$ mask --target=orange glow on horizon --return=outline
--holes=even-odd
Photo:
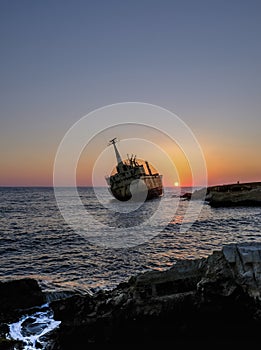
[[[53,186],[53,167],[57,145],[51,144],[49,148],[29,147],[19,150],[17,145],[12,149],[7,150],[2,149],[0,156],[1,161],[0,186]],[[261,163],[258,157],[258,152],[253,150],[249,147],[238,146],[230,147],[226,144],[217,144],[208,140],[202,141],[201,145],[206,159],[209,186],[228,183],[245,182],[253,182],[261,180]],[[163,176],[163,182],[164,186],[169,187],[177,186],[176,183],[181,187],[190,187],[193,185],[192,174],[188,160],[180,148],[168,142],[157,139],[155,143],[160,145],[164,149],[171,159],[176,169],[176,174],[174,174],[168,164],[161,172]],[[104,140],[98,139],[90,143],[90,152],[83,152],[79,160],[76,174],[78,186],[92,186],[92,173],[95,162],[97,158],[107,145]],[[105,173],[99,172],[98,186],[107,186],[105,179]],[[112,170],[115,165],[115,158],[112,149],[111,152],[112,156],[108,160]],[[122,152],[122,156],[125,155],[124,143],[122,142],[119,148]],[[66,181],[66,173],[64,179],[64,187],[73,185]],[[149,162],[150,164],[150,153],[147,153]]]

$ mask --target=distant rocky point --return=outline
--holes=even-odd
[[[192,193],[190,197],[188,195],[183,198],[195,200],[197,199],[206,200],[211,206],[216,207],[239,206],[261,206],[261,182],[254,182],[250,183],[241,183],[222,185],[218,186],[214,186],[197,190]]]

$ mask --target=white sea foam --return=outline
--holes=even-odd
[[[43,337],[52,330],[58,327],[61,321],[55,321],[53,317],[53,313],[48,304],[45,304],[40,307],[38,311],[32,314],[29,314],[21,317],[18,322],[13,323],[8,325],[10,330],[8,337],[10,339],[19,340],[24,343],[24,350],[35,350],[40,348],[44,349],[46,344],[46,339]]]

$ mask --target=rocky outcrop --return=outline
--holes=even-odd
[[[261,206],[261,187],[259,188],[248,190],[243,190],[236,192],[237,191],[231,192],[232,191],[224,192],[219,192],[213,191],[209,199],[209,204],[214,207],[235,206]]]
[[[222,251],[215,252],[206,259],[192,260],[180,260],[169,270],[160,272],[152,271],[132,277],[127,283],[120,284],[117,288],[111,291],[97,293],[93,296],[75,296],[52,303],[55,318],[62,321],[61,325],[52,335],[48,350],[64,350],[73,348],[76,342],[82,349],[94,344],[101,345],[128,344],[152,346],[156,344],[161,345],[201,344],[211,342],[226,344],[229,340],[235,344],[241,344],[246,340],[249,346],[258,340],[261,326],[261,244],[240,244],[225,246]]]
[[[217,186],[213,186],[196,190],[192,193],[191,198],[193,200],[204,200],[214,207],[242,206],[261,206],[261,182],[256,182],[252,183],[240,183],[224,185]]]
[[[20,316],[21,310],[27,309],[44,303],[45,299],[44,293],[41,290],[36,280],[28,278],[23,278],[25,279],[14,280],[6,282],[0,282],[0,322],[7,322],[17,318],[19,314]]]
[[[31,308],[43,304],[45,301],[45,295],[41,290],[36,280],[28,278],[23,278],[25,279],[14,280],[6,282],[0,282],[0,349],[12,350],[14,349],[18,350],[24,348],[22,341],[6,339],[6,335],[9,331],[8,323],[16,321],[26,312]]]

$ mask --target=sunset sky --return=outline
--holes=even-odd
[[[61,140],[70,127],[86,114],[98,108],[115,103],[130,101],[145,102],[163,107],[179,116],[194,133],[203,150],[207,165],[209,185],[241,181],[261,181],[261,30],[261,2],[257,0],[187,0],[181,1],[169,0],[99,1],[69,0],[0,0],[0,100],[0,186],[51,186],[55,154]],[[181,185],[189,185],[190,175],[180,152],[167,149],[180,171]],[[79,166],[80,185],[89,185],[91,180],[91,167]],[[173,174],[173,183],[177,180]]]

